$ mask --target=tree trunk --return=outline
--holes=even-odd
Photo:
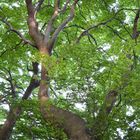
[[[87,132],[86,131],[86,126],[85,121],[76,115],[71,112],[70,112],[66,110],[61,109],[55,106],[50,104],[49,101],[49,93],[48,95],[49,82],[48,73],[43,63],[42,62],[41,73],[41,79],[39,91],[38,95],[40,103],[40,109],[44,119],[47,121],[51,122],[54,126],[54,127],[56,126],[63,129],[69,138],[71,140],[90,140],[90,138]],[[49,55],[50,54],[47,49],[47,47],[43,48],[40,47],[40,53],[43,54]]]
[[[9,140],[10,137],[14,126],[16,122],[17,118],[21,112],[21,108],[20,107],[16,107],[16,108],[11,109],[9,113],[5,122],[0,131],[0,140]]]
[[[21,109],[22,108],[18,106],[14,108],[11,108],[9,112],[6,120],[0,130],[0,140],[8,140],[10,137],[12,133],[12,131],[17,119],[20,115],[22,111]],[[24,100],[28,99],[28,98],[31,94],[34,89],[39,86],[39,82],[34,79],[34,75],[35,75],[38,73],[38,65],[37,63],[33,63],[33,68],[34,74],[32,77],[30,83],[25,92],[22,98],[22,100]]]
[[[57,127],[62,128],[67,135],[70,140],[90,140],[90,137],[87,131],[86,130],[86,125],[85,121],[78,116],[74,114],[73,113],[66,110],[61,109],[55,106],[48,104],[47,105],[47,101],[48,99],[44,97],[45,98],[40,99],[41,104],[40,109],[41,107],[41,112],[45,120],[48,121],[53,124],[54,127]]]

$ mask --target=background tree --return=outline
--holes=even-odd
[[[1,117],[0,139],[4,140],[9,139],[57,139],[85,140],[132,139],[136,140],[140,138],[139,127],[139,92],[140,71],[139,60],[139,9],[139,1],[124,1],[120,0],[116,1],[112,0],[88,0],[27,0],[23,1],[5,0],[0,3],[0,25],[1,32],[0,40],[1,44],[0,57],[0,85]]]

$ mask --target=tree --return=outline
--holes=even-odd
[[[0,82],[1,118],[3,122],[0,128],[0,137],[2,140],[13,139],[57,139],[85,140],[132,139],[136,140],[140,138],[139,129],[139,92],[140,94],[139,85],[140,70],[139,61],[139,28],[138,23],[140,11],[138,1],[133,2],[120,0],[116,1],[112,0],[95,0],[61,0],[27,0],[23,1],[5,0],[1,2],[0,10],[1,32],[0,40],[1,44],[0,60],[1,76]],[[5,104],[9,106],[9,110],[5,109]],[[78,104],[82,107],[77,108]]]

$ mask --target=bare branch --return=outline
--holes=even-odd
[[[103,131],[104,132],[108,126],[108,116],[112,110],[116,102],[117,96],[118,96],[118,92],[116,90],[112,90],[106,95],[105,100],[96,118],[96,120],[93,125],[92,132],[93,135],[95,139],[96,140],[100,139],[99,140],[102,138]]]
[[[21,32],[13,28],[13,26],[9,23],[11,22],[9,22],[5,19],[2,18],[1,21],[6,24],[9,28],[9,30],[15,33],[23,40],[25,44],[28,44],[36,48],[35,44],[34,44],[29,40],[26,39],[21,33]]]
[[[62,31],[65,26],[73,19],[74,15],[75,8],[77,3],[79,0],[75,0],[71,7],[70,14],[67,19],[66,19],[61,23],[63,24],[60,24],[53,34],[51,39],[49,43],[49,46],[48,47],[50,53],[56,40],[58,35],[60,32],[61,31]]]
[[[116,16],[122,11],[133,11],[133,12],[138,9],[133,9],[123,8],[119,10],[114,14],[114,16],[107,20],[103,22],[101,22],[95,25],[92,25],[81,33],[76,42],[79,42],[82,37],[83,37],[86,32],[99,27],[101,26],[105,26],[106,25],[110,22],[116,19]]]
[[[44,1],[45,0],[39,0],[35,9],[37,12],[41,10],[40,9]]]
[[[64,13],[66,11],[67,7],[70,2],[70,0],[67,0],[63,7],[60,11],[60,13]]]
[[[32,4],[32,0],[24,0],[26,1],[26,5],[28,14],[28,20],[27,20],[29,28],[29,33],[32,38],[36,44],[38,48],[39,48],[39,47],[42,42],[43,37],[38,29],[38,23],[37,23],[35,18],[36,14],[36,11],[33,5]]]
[[[15,83],[13,82],[15,82],[12,77],[11,71],[7,69],[6,69],[9,75],[10,76],[6,79],[10,84],[11,88],[9,89],[11,89],[12,97],[14,98],[16,95],[16,90]]]
[[[128,41],[120,35],[118,31],[113,29],[111,26],[107,25],[105,26],[107,27],[113,31],[115,35],[116,34],[121,40],[126,41]]]
[[[33,70],[33,75],[31,79],[30,83],[24,94],[22,98],[24,100],[28,98],[33,90],[34,89],[38,87],[39,86],[39,82],[36,78],[36,76],[38,73],[38,63],[36,62],[32,62]]]
[[[1,52],[0,57],[2,57],[6,52],[16,50],[17,48],[18,47],[19,47],[22,42],[21,40],[18,44],[15,45],[17,46],[10,48],[9,48]]]
[[[116,102],[116,99],[118,95],[118,92],[114,90],[110,91],[107,95],[105,99],[105,103],[103,104],[105,104],[104,108],[105,106],[105,110],[107,114],[108,116],[109,114],[112,110]]]
[[[81,38],[84,36],[88,36],[89,40],[91,37],[94,41],[96,46],[97,46],[97,42],[95,38],[94,38],[92,34],[90,34],[86,29],[79,37],[76,42],[77,43],[79,43]]]
[[[85,28],[81,26],[76,24],[71,24],[73,25],[65,26],[64,29],[72,27],[79,28],[85,30]]]
[[[45,33],[45,37],[44,41],[47,43],[49,39],[51,30],[52,30],[52,27],[53,23],[58,15],[59,9],[60,0],[57,0],[55,1],[54,12],[47,26]]]
[[[123,21],[122,22],[119,18],[115,18],[115,20],[119,21],[127,33],[128,33],[131,38],[132,38],[132,36],[128,29],[126,27]]]
[[[140,14],[140,9],[138,9],[134,20],[133,31],[132,35],[132,39],[137,39],[140,33],[140,31],[138,31],[138,22]]]
[[[9,113],[8,114],[6,121],[5,121],[3,126],[1,127],[0,134],[0,138],[3,140],[8,140],[12,132],[12,131],[17,119],[21,113],[22,112],[21,108],[22,110],[21,106],[16,106],[12,108],[11,108]],[[38,73],[38,63],[34,62],[36,63],[33,63],[34,74],[33,75],[30,81],[29,85],[26,90],[22,98],[22,100],[26,100],[31,94],[33,90],[39,86],[39,82],[36,80],[34,76]]]
[[[82,32],[79,37],[78,37],[76,42],[79,43],[82,37],[86,35],[88,31],[92,30],[90,29],[98,28],[100,26],[105,25],[113,20],[115,18],[110,18],[110,19],[104,22],[101,22],[96,25],[93,25],[87,29]]]
[[[93,38],[93,35],[89,33],[88,34],[89,40],[91,38],[94,42],[96,46],[98,45],[96,40],[94,36]]]

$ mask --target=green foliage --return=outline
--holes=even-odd
[[[37,97],[38,89],[34,90],[30,98],[26,101],[20,101],[30,81],[32,73],[32,62],[43,62],[48,71],[50,83],[50,94],[52,104],[64,109],[72,111],[86,120],[89,130],[92,130],[94,122],[96,122],[98,114],[103,105],[106,96],[110,90],[117,90],[119,93],[116,104],[107,119],[108,121],[106,129],[103,132],[102,140],[117,139],[138,140],[140,136],[140,124],[139,120],[140,116],[140,90],[139,86],[140,82],[140,38],[137,39],[137,42],[131,38],[136,9],[138,9],[139,5],[138,1],[122,0],[82,0],[76,8],[75,16],[74,20],[67,25],[59,35],[55,45],[55,47],[51,56],[42,55],[29,45],[23,42],[14,32],[10,31],[8,26],[1,19],[6,19],[13,27],[15,29],[21,32],[27,39],[32,40],[29,36],[28,31],[27,22],[26,24],[27,14],[25,4],[22,0],[18,1],[14,0],[1,0],[0,5],[0,89],[0,122],[5,119],[8,111],[3,106],[4,104],[8,104],[13,107],[21,106],[23,111],[14,128],[11,138],[17,140],[39,139],[43,140],[47,139],[54,140],[67,140],[66,134],[62,130],[52,127],[50,123],[44,121],[40,113]],[[53,1],[50,1],[50,6],[46,7],[49,1],[46,0],[42,6],[42,8],[37,15],[37,20],[42,33],[46,32],[44,26],[48,22],[53,12]],[[64,14],[60,15],[55,22],[53,28],[56,29],[68,15],[70,9],[68,8]],[[15,95],[12,93],[11,86],[11,82],[15,87]],[[81,33],[90,28],[85,36],[81,36]],[[119,128],[124,135],[122,139],[118,130]],[[35,77],[40,81],[40,70],[38,75]],[[77,102],[80,104],[81,108],[76,107]],[[8,81],[10,78],[10,74],[12,78],[10,82]],[[77,43],[80,36],[81,38],[78,43]],[[136,124],[131,126],[130,124]]]
[[[61,129],[57,129],[52,126],[49,122],[47,123],[44,121],[40,113],[39,106],[39,104],[37,100],[28,100],[26,101],[21,101],[23,102],[19,104],[22,106],[23,112],[21,116],[18,120],[15,126],[15,130],[14,128],[12,139],[18,139],[16,140],[23,139],[33,139],[31,138],[39,139],[41,138],[42,140],[49,139],[53,138],[54,140],[61,139],[67,140],[66,136],[62,130]]]

